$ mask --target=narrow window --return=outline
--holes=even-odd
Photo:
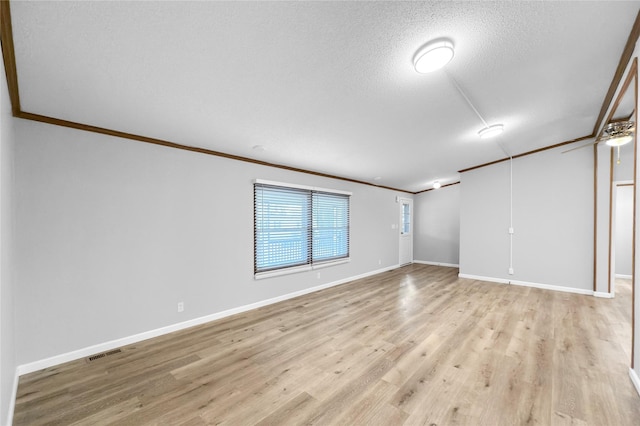
[[[404,234],[409,234],[411,230],[411,211],[410,204],[408,203],[403,203],[402,206],[402,226],[401,233]]]

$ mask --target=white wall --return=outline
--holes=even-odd
[[[634,298],[635,320],[633,326],[633,339],[634,345],[632,349],[634,356],[632,363],[633,368],[630,372],[637,391],[640,395],[640,317],[637,313],[640,308],[640,291],[638,275],[637,272],[632,279],[633,292]],[[634,207],[635,215],[634,220],[636,224],[640,224],[640,208],[639,204],[640,196],[640,167],[636,167],[634,179]],[[640,237],[638,234],[638,227],[636,229],[634,253],[635,257],[633,260],[636,266],[640,266]],[[635,147],[635,158],[636,164],[640,164],[640,144],[636,132]],[[637,121],[639,115],[637,112],[640,105],[640,99],[636,99],[637,103],[635,116]],[[637,46],[633,57],[638,58],[638,49]]]
[[[418,194],[414,198],[415,221],[414,244],[414,260],[419,262],[438,263],[452,265],[459,265],[460,233],[460,184]]]
[[[630,277],[632,274],[632,247],[633,225],[633,186],[617,186],[616,191],[615,232],[615,274]]]
[[[632,272],[632,245],[633,223],[633,189],[628,186],[618,186],[619,182],[633,183],[633,144],[630,143],[620,148],[620,164],[617,164],[617,149],[613,148],[614,162],[614,186],[617,187],[615,191],[613,200],[615,208],[614,212],[613,231],[613,241],[614,245],[612,254],[614,259],[614,275],[631,276]]]
[[[633,346],[632,350],[634,354],[634,358],[632,364],[631,376],[634,380],[634,386],[640,395],[640,317],[637,313],[640,308],[640,291],[638,275],[636,272],[632,279],[635,315],[635,320],[633,326]],[[635,183],[634,188],[634,193],[635,215],[634,220],[636,224],[640,224],[640,206],[638,205],[640,194],[640,167],[636,167],[634,179]],[[638,229],[636,231],[634,253],[635,257],[634,261],[635,265],[640,266],[640,236],[637,235]],[[640,164],[640,152],[637,133],[635,143],[636,143],[635,158],[636,164]],[[638,103],[636,109],[640,106],[640,99],[637,99]],[[639,115],[636,112],[636,121]],[[634,54],[634,58],[639,55]]]
[[[20,121],[16,128],[19,143],[16,148],[17,221],[18,244],[16,253],[19,283],[17,290],[17,352],[19,364],[24,364],[117,339],[396,265],[398,261],[398,233],[390,225],[398,223],[398,208],[394,197],[405,194],[383,189],[162,147],[28,121]],[[253,277],[253,180],[258,178],[351,191],[351,262],[319,270],[256,281]],[[184,301],[185,313],[176,313],[178,301]]]
[[[633,143],[629,143],[620,147],[620,164],[617,164],[618,157],[616,148],[612,148],[613,153],[614,157],[614,181],[629,181],[633,180],[633,166],[634,168],[633,153],[634,147]],[[629,90],[633,90],[632,88]]]
[[[12,118],[4,67],[4,63],[0,60],[1,66],[0,78],[1,82],[0,101],[1,105],[0,120],[0,423],[4,424],[8,417],[13,398],[14,380],[16,368],[14,314],[14,288],[13,255],[13,211],[14,207],[13,190],[14,126],[16,119]]]
[[[472,276],[546,286],[557,286],[585,292],[592,289],[593,231],[593,153],[591,149],[578,150],[562,155],[562,147],[513,160],[513,261],[514,275],[509,275],[510,244],[508,231],[510,223],[510,162],[504,162],[463,173],[461,179],[462,198],[461,212],[460,274],[464,276]]]

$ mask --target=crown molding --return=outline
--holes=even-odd
[[[440,189],[460,184],[460,180],[455,182],[443,185],[439,188],[437,189]],[[412,193],[415,195],[427,192],[436,190],[436,188],[430,188],[426,189]]]
[[[519,154],[482,164],[464,169],[458,171],[458,173],[462,173],[477,169],[496,164],[518,158],[538,153],[570,144],[593,138],[592,134],[574,139],[548,146],[529,151]]]

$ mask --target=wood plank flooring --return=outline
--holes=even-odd
[[[416,264],[122,348],[122,352],[91,361],[79,360],[26,375],[20,378],[14,421],[15,425],[61,424],[68,425],[122,424],[127,425],[301,425],[640,425],[640,400],[628,376],[630,352],[630,293],[630,284],[619,283],[616,300],[476,281],[457,278],[457,269]]]

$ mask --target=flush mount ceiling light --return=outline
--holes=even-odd
[[[439,189],[441,186],[441,185],[439,181],[435,181],[433,184],[433,188],[435,189]]]
[[[454,55],[454,48],[452,43],[448,40],[436,40],[428,43],[420,49],[418,51],[414,57],[414,67],[418,73],[430,73],[443,67],[450,62]]]
[[[503,133],[505,127],[501,124],[496,124],[494,125],[488,126],[482,129],[478,132],[478,135],[483,139],[491,138]]]
[[[633,140],[633,133],[635,129],[635,123],[632,121],[621,121],[619,122],[614,122],[607,124],[603,130],[602,136],[598,141],[604,141],[608,146],[618,147],[627,144]]]

